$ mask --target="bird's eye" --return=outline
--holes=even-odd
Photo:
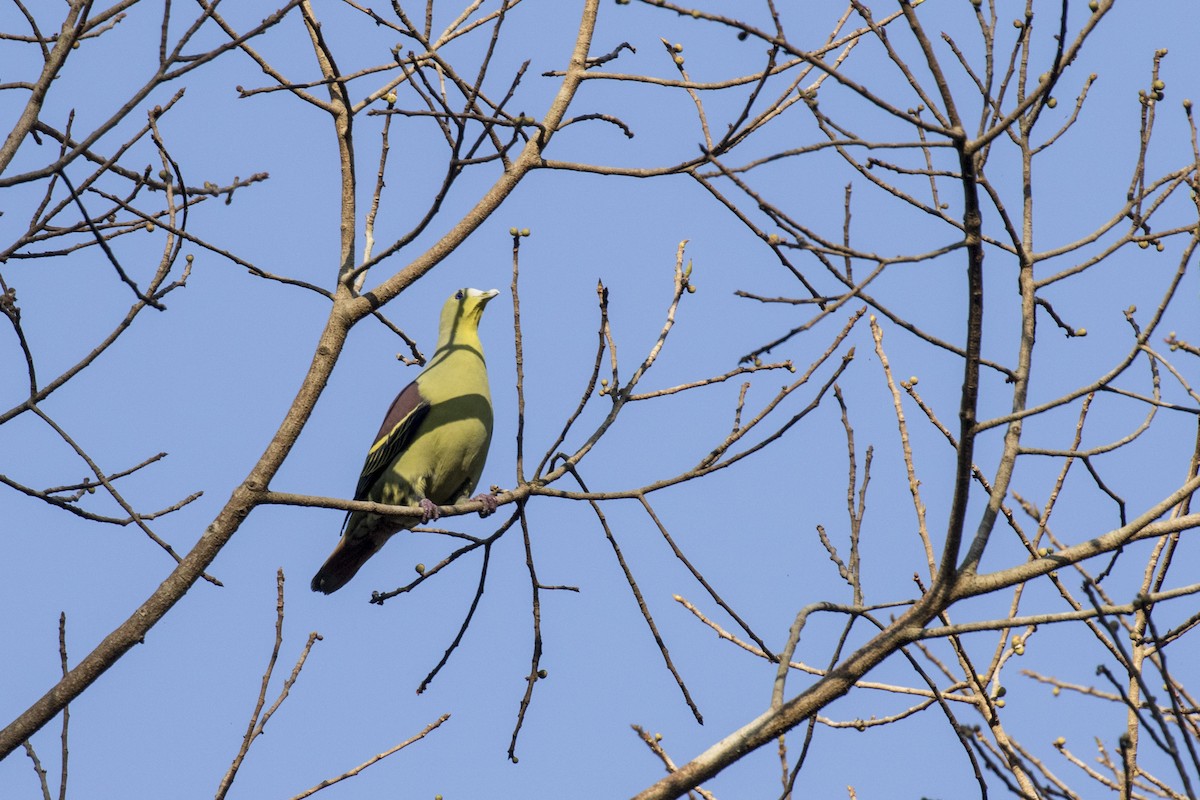
[[[456,300],[461,300],[463,299],[465,295],[464,291],[460,289],[456,292],[455,297]]]

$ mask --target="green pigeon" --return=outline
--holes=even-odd
[[[329,594],[344,586],[393,534],[439,517],[438,506],[453,505],[469,499],[483,471],[493,429],[493,413],[482,345],[477,330],[485,305],[500,292],[464,288],[453,293],[442,309],[436,350],[425,369],[393,401],[366,459],[353,499],[403,506],[419,506],[423,512],[421,518],[388,516],[356,510],[347,514],[340,541],[311,581],[312,590]],[[494,511],[498,501],[489,493],[472,498],[486,504],[480,515],[485,517]]]

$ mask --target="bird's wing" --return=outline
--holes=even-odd
[[[354,499],[359,500],[367,499],[368,492],[399,455],[411,444],[421,423],[427,415],[432,405],[422,397],[417,381],[413,381],[393,401],[367,457],[358,482]]]

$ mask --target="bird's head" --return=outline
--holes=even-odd
[[[472,288],[463,288],[455,291],[443,307],[440,324],[441,339],[448,342],[455,338],[454,331],[475,333],[484,309],[488,302],[500,293],[495,289],[485,291]]]

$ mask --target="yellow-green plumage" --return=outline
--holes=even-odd
[[[395,398],[366,460],[354,498],[394,505],[423,507],[425,519],[393,517],[358,511],[348,514],[340,542],[312,580],[312,590],[329,593],[341,588],[376,551],[395,533],[437,516],[436,506],[456,504],[469,498],[482,473],[492,433],[493,415],[488,382],[478,325],[485,306],[499,292],[464,289],[457,291],[442,308],[437,349],[421,374]],[[486,506],[483,516],[495,509],[495,502],[490,495],[480,495]]]

